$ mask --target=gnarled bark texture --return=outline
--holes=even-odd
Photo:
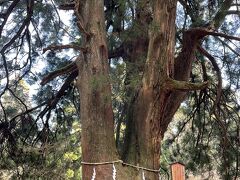
[[[163,135],[166,129],[165,124],[166,123],[165,116],[168,116],[166,106],[168,105],[171,92],[165,85],[166,79],[173,75],[174,66],[173,65],[174,57],[175,35],[175,22],[176,2],[175,0],[169,1],[160,0],[153,3],[153,21],[150,26],[149,31],[149,41],[147,59],[145,65],[145,70],[143,75],[142,86],[140,89],[136,99],[134,103],[132,125],[129,138],[130,138],[130,144],[128,148],[126,161],[153,169],[160,169],[160,146]],[[157,179],[159,174],[149,173],[146,175],[148,179]]]
[[[174,57],[175,37],[175,25],[177,0],[153,0],[155,1],[140,0],[137,9],[136,23],[141,26],[143,31],[135,40],[131,40],[131,51],[128,51],[127,58],[130,62],[135,63],[144,56],[143,64],[139,70],[142,78],[140,88],[136,89],[128,89],[126,94],[136,94],[129,105],[125,106],[129,109],[127,116],[128,120],[124,147],[122,157],[123,161],[133,164],[156,170],[160,168],[160,152],[161,142],[168,125],[189,90],[201,89],[206,87],[208,83],[196,84],[187,82],[190,76],[191,67],[198,41],[207,35],[207,30],[199,28],[191,29],[183,34],[183,42],[182,51],[177,58]],[[78,20],[78,26],[80,30],[84,35],[83,45],[86,50],[78,57],[77,65],[79,70],[78,85],[80,94],[81,108],[82,132],[82,160],[85,162],[100,162],[113,161],[119,158],[115,145],[114,135],[113,112],[111,102],[111,89],[109,80],[108,57],[105,25],[103,0],[76,0],[75,13]],[[127,179],[131,180],[138,179],[142,179],[140,173],[133,168],[119,164],[117,165],[117,179],[123,180]],[[96,179],[112,179],[113,170],[111,165],[101,165],[96,167]],[[91,179],[93,172],[93,165],[83,165],[83,179]],[[146,179],[158,179],[158,173],[146,172]],[[147,5],[151,13],[144,11]],[[127,76],[131,72],[127,70]]]
[[[99,0],[89,0],[87,1],[80,1],[79,5],[79,12],[77,12],[79,17],[78,22],[82,32],[86,33],[84,43],[88,50],[79,56],[77,63],[79,71],[78,84],[80,95],[81,104],[82,136],[81,142],[82,144],[82,160],[85,162],[94,162],[111,161],[117,159],[114,136],[113,114],[111,100],[111,89],[108,74],[109,73],[107,61],[108,59],[104,21],[103,6],[103,1]],[[108,165],[96,167],[97,179],[111,179],[112,166]],[[83,179],[91,179],[93,172],[93,166],[83,165]]]

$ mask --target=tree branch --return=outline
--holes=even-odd
[[[221,72],[220,68],[219,68],[217,63],[213,56],[210,55],[212,54],[210,54],[203,48],[199,45],[197,47],[199,52],[209,59],[212,64],[215,71],[216,71],[218,80],[217,91],[216,99],[214,103],[213,109],[215,109],[219,103],[221,97],[222,91],[222,79]]]
[[[193,83],[185,81],[181,81],[175,80],[171,78],[167,78],[165,82],[164,88],[165,87],[170,90],[179,90],[184,91],[199,90],[204,89],[208,86],[209,82],[208,81],[201,83]]]
[[[218,29],[221,25],[224,20],[226,15],[227,15],[227,13],[231,6],[233,2],[233,0],[225,0],[221,5],[220,9],[219,10],[216,14],[215,16],[210,23],[210,27],[215,28],[213,29]]]
[[[77,18],[77,23],[79,30],[83,33],[88,37],[90,37],[90,35],[86,30],[83,23],[83,21],[84,23],[83,18],[80,13],[80,9],[81,5],[80,6],[81,0],[75,0],[75,6],[74,8],[75,14]]]
[[[183,45],[181,53],[178,56],[175,60],[175,69],[174,79],[180,80],[184,80],[186,81],[189,76],[190,72],[190,68],[194,57],[194,52],[196,48],[198,41],[205,37],[205,36],[210,35],[223,37],[229,39],[240,40],[240,38],[226,35],[226,34],[214,32],[214,30],[218,29],[224,20],[227,12],[231,6],[233,0],[225,0],[221,5],[221,6],[215,17],[211,20],[208,26],[199,28],[192,28],[188,30],[183,33]],[[182,3],[184,4],[183,0]]]
[[[230,6],[240,6],[240,4],[236,3],[234,3]]]
[[[55,78],[62,75],[75,71],[77,68],[76,62],[73,62],[68,65],[62,68],[52,72],[45,76],[42,80],[40,84],[43,85],[47,84],[49,82]]]
[[[17,32],[9,42],[4,46],[3,47],[1,50],[1,54],[2,52],[4,53],[8,47],[10,47],[21,34],[23,31],[29,24],[30,23],[33,12],[34,0],[31,0],[29,5],[28,6],[27,16],[26,19],[25,19]],[[0,36],[1,38],[1,34],[0,32]]]
[[[218,40],[229,49],[235,54],[240,57],[240,53],[235,50],[229,45],[225,42],[219,38],[215,38]],[[231,40],[230,42],[232,43]]]
[[[77,68],[76,62],[75,61],[71,63],[62,68],[55,71],[51,72],[43,78],[40,84],[43,86],[44,85],[51,81],[57,77],[66,74],[70,73],[76,70]],[[53,45],[43,49],[43,53],[44,53],[48,50],[58,50],[72,48],[78,50],[84,51],[84,52],[88,50],[86,49],[76,45]],[[108,52],[109,56],[108,58],[114,58],[121,57],[124,53],[124,49],[121,45],[118,49],[117,47],[116,50]]]
[[[30,109],[28,109],[25,111],[19,114],[18,114],[11,119],[10,122],[12,122],[17,118],[32,112],[37,109],[47,104],[46,100],[45,102],[42,103]]]
[[[61,98],[62,97],[67,94],[66,93],[66,91],[72,86],[70,86],[72,82],[78,75],[78,71],[77,69],[72,72],[71,73],[67,78],[60,89],[57,93],[55,97],[52,99],[48,101],[48,104],[46,108],[39,114],[39,118],[40,117],[42,118],[49,110],[50,112],[52,108],[53,109]]]
[[[62,68],[55,71],[51,72],[43,78],[40,84],[43,86],[44,85],[56,78],[56,77],[61,76],[65,74],[67,74],[76,70],[77,68],[76,62],[75,61],[71,63]],[[59,50],[64,49],[71,48],[84,51],[85,53],[86,49],[87,48],[81,48],[80,46],[74,45],[60,45],[58,46],[50,46],[46,48],[43,49],[43,53],[44,53],[48,50]],[[108,58],[114,58],[121,57],[124,53],[124,49],[121,45],[120,47],[113,51],[111,51],[107,54],[109,54]]]
[[[232,15],[233,14],[240,15],[240,11],[236,10],[229,10],[228,12],[227,10],[227,15]]]
[[[192,15],[191,11],[191,7],[188,5],[186,1],[182,0],[178,0],[178,1],[183,7],[184,9],[185,7],[185,13],[189,15],[191,17],[192,21],[195,21],[196,18]]]
[[[187,33],[191,33],[192,35],[192,37],[194,37],[198,39],[201,39],[206,36],[209,35],[221,37],[228,39],[230,39],[240,41],[240,37],[237,37],[225,34],[220,32],[216,32],[212,29],[210,29],[203,27],[199,27],[195,28],[192,28],[186,31]]]
[[[237,40],[235,41],[240,41],[240,37],[237,37],[233,36],[218,32],[213,32],[210,31],[206,32],[206,35],[209,35],[221,37],[228,39]]]
[[[4,19],[4,20],[1,25],[0,28],[0,39],[1,37],[1,36],[3,28],[5,25],[8,19],[8,18],[13,10],[17,5],[20,0],[14,0],[9,7],[6,12],[7,13],[1,13],[2,16],[0,17]]]
[[[48,50],[60,50],[67,49],[71,49],[71,48],[78,51],[86,52],[87,50],[87,48],[81,47],[77,45],[71,44],[67,45],[52,45],[47,47],[43,49],[43,53],[44,53]]]
[[[69,3],[65,4],[61,4],[59,5],[59,9],[64,10],[74,10],[75,4],[73,3]]]

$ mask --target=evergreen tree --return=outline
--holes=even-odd
[[[8,149],[1,147],[2,157],[10,159],[18,171],[17,175],[23,178],[50,177],[79,178],[81,164],[83,179],[91,179],[95,174],[97,179],[112,179],[116,170],[118,179],[139,179],[144,175],[137,169],[126,164],[152,169],[152,171],[143,170],[147,179],[158,179],[158,171],[167,168],[166,161],[184,161],[188,170],[198,173],[217,169],[223,179],[239,179],[239,47],[239,1],[229,0],[168,0],[78,0],[70,1],[54,0],[50,1],[22,0],[2,1],[0,3],[0,52],[1,56],[0,67],[1,74],[0,92],[1,144],[9,144]],[[25,100],[28,92],[21,92],[25,81],[39,89],[29,102]],[[41,169],[50,169],[56,167],[52,172],[36,173]],[[61,147],[66,136],[66,148]],[[10,107],[10,101],[19,105]],[[78,124],[77,132],[82,136],[74,136]],[[39,67],[41,63],[45,65],[44,70]],[[90,163],[102,163],[105,165],[95,165]],[[63,165],[66,170],[60,174]],[[24,172],[18,173],[20,166]],[[78,150],[80,141],[82,151]],[[31,146],[31,152],[26,148]],[[41,87],[35,85],[39,83]]]

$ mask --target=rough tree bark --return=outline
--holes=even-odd
[[[79,28],[84,35],[84,45],[88,50],[78,57],[77,65],[79,70],[78,85],[81,102],[80,104],[81,108],[82,132],[81,138],[82,148],[82,160],[86,162],[94,162],[111,161],[117,159],[117,155],[115,145],[114,135],[113,114],[111,100],[111,89],[108,75],[109,73],[107,60],[108,58],[106,40],[106,35],[104,21],[103,1],[99,0],[92,0],[82,1],[83,0],[76,2],[75,13],[78,18],[78,24]],[[97,179],[111,179],[112,173],[111,175],[112,170],[110,165],[104,165],[106,166],[96,167]],[[93,172],[93,166],[83,165],[83,179],[91,179]]]
[[[145,69],[142,82],[142,86],[134,103],[132,130],[130,144],[128,154],[127,161],[138,164],[142,166],[157,170],[160,166],[159,162],[160,154],[160,144],[163,137],[163,127],[166,104],[171,91],[166,87],[166,80],[173,72],[174,49],[175,43],[175,23],[176,1],[155,1],[153,5],[153,21],[151,24],[149,31],[149,42],[147,58],[145,65]],[[158,174],[148,173],[146,176],[150,179],[158,178]]]
[[[191,29],[184,33],[182,51],[177,58],[174,57],[175,37],[175,25],[177,0],[155,0],[148,4],[152,10],[152,20],[150,25],[147,24],[149,20],[146,16],[139,16],[139,22],[144,24],[144,27],[148,27],[148,38],[134,40],[132,54],[128,55],[131,60],[137,59],[138,53],[147,57],[142,71],[143,73],[141,86],[136,96],[128,107],[132,111],[129,117],[130,121],[127,132],[123,154],[123,160],[127,162],[156,170],[160,168],[160,152],[161,142],[168,125],[172,119],[180,104],[184,99],[188,91],[206,88],[207,82],[196,84],[187,82],[189,78],[195,51],[199,40],[209,34],[209,30],[202,28]],[[77,85],[80,93],[81,109],[82,133],[81,144],[82,142],[82,160],[85,162],[100,162],[113,161],[119,159],[115,144],[114,135],[113,114],[111,102],[111,88],[109,78],[109,71],[107,62],[108,58],[104,13],[104,0],[77,0],[75,7],[75,14],[78,20],[78,26],[80,30],[84,35],[84,47],[85,51],[78,57],[77,64],[79,72],[78,83]],[[117,175],[118,179],[140,179],[139,173],[133,168],[119,164],[117,167]],[[112,179],[112,165],[96,166],[96,179]],[[83,167],[83,179],[91,179],[94,166],[85,164]],[[146,179],[158,179],[158,174],[150,172],[146,174]],[[142,4],[149,2],[142,0]]]

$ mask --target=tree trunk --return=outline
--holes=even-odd
[[[147,0],[141,0],[144,6],[147,4],[153,13],[153,19],[149,27],[149,14],[144,14],[140,9],[139,20],[139,24],[143,23],[144,27],[148,27],[148,37],[139,38],[133,42],[133,49],[128,57],[134,62],[140,55],[147,58],[144,64],[140,69],[143,73],[141,86],[138,90],[135,97],[127,107],[132,110],[127,117],[129,118],[123,153],[122,157],[125,162],[151,169],[158,170],[160,167],[160,148],[164,133],[174,114],[187,93],[177,90],[186,89],[186,83],[170,79],[178,77],[178,80],[188,80],[190,73],[194,50],[196,49],[195,40],[192,44],[184,43],[182,52],[174,64],[175,30],[176,0],[154,0],[151,5]],[[82,161],[90,163],[112,161],[119,159],[115,145],[114,135],[113,114],[111,100],[111,89],[109,79],[109,73],[107,61],[108,57],[107,51],[103,0],[82,0],[77,3],[76,14],[78,18],[78,25],[81,32],[85,34],[84,45],[86,50],[78,58],[77,64],[79,71],[78,86],[80,95],[81,107],[82,135]],[[112,164],[95,166],[85,164],[83,167],[83,179],[91,179],[94,169],[96,170],[96,179],[112,179],[113,171]],[[117,179],[123,180],[128,179],[141,179],[141,174],[134,168],[117,164]],[[158,179],[158,173],[146,172],[146,179]],[[191,33],[189,33],[184,40],[192,38]]]
[[[142,86],[134,103],[132,130],[130,138],[130,144],[126,161],[148,168],[158,170],[160,167],[160,153],[161,141],[166,128],[164,130],[165,116],[168,116],[166,107],[171,93],[171,91],[165,87],[165,82],[168,77],[173,76],[173,72],[174,66],[173,67],[175,40],[175,24],[176,2],[175,0],[169,1],[159,0],[154,2],[153,7],[153,21],[149,30],[149,40],[148,53],[142,82]],[[147,179],[157,179],[159,174],[153,173],[146,173]],[[172,118],[173,114],[169,117]]]
[[[115,145],[114,135],[113,114],[111,100],[111,89],[109,80],[108,59],[105,28],[104,23],[103,4],[103,0],[91,0],[83,1],[81,0],[79,6],[78,19],[81,32],[85,33],[84,45],[88,50],[79,56],[77,63],[79,71],[78,83],[78,87],[80,95],[81,109],[80,116],[81,114],[82,128],[81,140],[82,146],[82,161],[91,163],[98,162],[112,161],[117,159],[117,155]],[[106,165],[99,166],[87,165],[83,165],[83,179],[91,179],[94,167],[95,167],[97,179],[111,179],[112,173],[112,165]]]

